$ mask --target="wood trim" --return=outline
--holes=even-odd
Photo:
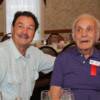
[[[0,4],[2,4],[3,0],[0,0]]]
[[[56,33],[71,33],[73,31],[70,29],[57,29],[53,30],[45,30],[44,32],[45,34]]]
[[[0,32],[0,36],[4,36],[4,33],[2,32]]]

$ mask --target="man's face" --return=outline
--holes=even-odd
[[[31,17],[24,16],[20,16],[19,19],[18,17],[13,27],[12,28],[12,37],[15,43],[18,47],[25,47],[29,46],[32,41],[35,34],[35,23]]]
[[[59,38],[58,40],[59,37],[56,35],[52,35],[51,38],[51,42],[54,43],[58,43],[59,41],[58,42]]]
[[[97,23],[93,20],[87,17],[83,17],[85,18],[81,18],[77,23],[75,28],[74,39],[79,49],[83,50],[87,49],[91,49],[96,41],[96,34],[97,36],[96,31],[96,26],[97,28],[96,24]]]

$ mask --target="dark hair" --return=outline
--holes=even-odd
[[[35,31],[36,31],[39,25],[38,21],[35,15],[28,11],[17,11],[14,16],[14,18],[12,22],[12,26],[14,26],[17,19],[18,18],[21,16],[31,17],[35,23]]]
[[[58,42],[62,41],[63,40],[64,42],[64,38],[58,33],[51,33],[47,39],[46,42],[47,46],[48,44],[52,44],[52,40],[51,42],[52,39],[52,36],[57,36]]]

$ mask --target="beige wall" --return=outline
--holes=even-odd
[[[52,29],[58,29],[71,28],[73,20],[75,19],[75,17],[83,13],[89,13],[94,15],[98,18],[100,19],[100,0],[47,0],[47,5],[45,6],[45,10],[44,14],[45,18],[44,27],[45,30]]]
[[[47,5],[44,8],[43,22],[44,30],[55,29],[60,29],[71,28],[73,20],[74,20],[76,16],[80,15],[82,13],[89,13],[95,15],[99,20],[100,18],[100,0],[45,0],[47,1]],[[4,27],[5,29],[4,22],[3,5],[0,5],[0,32],[4,32]]]
[[[0,33],[3,32],[4,32],[4,14],[3,9],[3,5],[0,5]]]

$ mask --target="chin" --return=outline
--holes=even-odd
[[[78,47],[82,50],[86,50],[91,48],[91,46],[87,45],[79,45]]]
[[[92,48],[90,47],[85,47],[87,46],[83,47],[80,47],[81,50],[88,50]]]

